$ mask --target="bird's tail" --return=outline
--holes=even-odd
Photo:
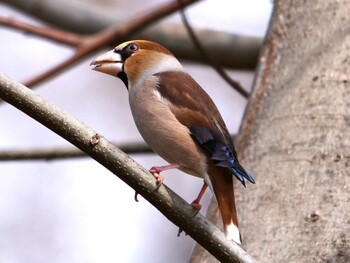
[[[238,227],[238,221],[234,197],[233,180],[231,173],[228,169],[223,168],[213,165],[209,165],[208,169],[208,173],[210,180],[212,190],[217,200],[219,209],[222,217],[224,227],[224,231],[227,239],[232,240],[241,245],[241,236]]]
[[[217,161],[217,166],[226,168],[230,169],[230,170],[235,177],[242,183],[244,187],[246,187],[244,178],[245,179],[246,179],[250,182],[254,184],[255,184],[255,181],[253,177],[242,167],[238,161],[236,153],[234,149],[230,147],[218,144],[217,146],[216,144],[215,150],[211,158],[213,160]]]

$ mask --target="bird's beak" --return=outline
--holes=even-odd
[[[91,65],[93,70],[105,73],[116,77],[119,73],[123,71],[123,62],[120,54],[115,52],[113,51],[115,50],[111,50],[101,55],[94,60],[90,63],[90,67]]]

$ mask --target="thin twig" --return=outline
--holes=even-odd
[[[64,31],[50,27],[46,27],[36,26],[18,20],[10,17],[0,16],[0,24],[9,28],[14,28],[26,32],[27,34],[31,34],[49,39],[55,41],[59,43],[68,45],[73,46],[78,46],[81,42],[82,36],[78,34],[71,33],[66,31]]]
[[[240,83],[232,79],[223,69],[213,58],[208,55],[204,48],[201,44],[191,26],[186,16],[184,8],[181,8],[180,11],[181,18],[193,43],[198,51],[205,59],[227,83],[244,97],[247,98],[249,97],[249,92],[246,91],[240,84]],[[181,2],[182,4],[183,0],[178,0],[180,4]]]
[[[3,74],[0,74],[0,97],[56,133],[89,155],[125,182],[152,204],[165,216],[204,247],[221,262],[229,262],[252,263],[256,262],[253,258],[248,255],[242,248],[232,241],[226,240],[225,235],[216,227],[200,214],[194,215],[195,212],[191,206],[164,184],[158,187],[155,178],[146,170],[104,138],[100,136],[93,145],[90,138],[96,138],[96,132],[89,127],[70,116],[69,114],[50,104],[31,90],[17,82],[11,80]]]

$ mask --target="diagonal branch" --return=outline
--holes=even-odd
[[[0,15],[0,25],[10,28],[14,28],[25,32],[31,34],[52,40],[59,43],[68,45],[73,46],[77,46],[80,44],[82,36],[78,34],[71,33],[67,31],[64,31],[50,27],[45,27],[32,25],[18,20],[13,18]]]
[[[163,184],[157,189],[155,178],[146,170],[104,138],[100,136],[92,129],[72,117],[67,113],[48,103],[42,98],[26,87],[18,83],[7,78],[4,74],[0,74],[0,97],[39,122],[76,146],[104,166],[134,189],[158,209],[161,213],[178,226],[204,247],[219,260],[222,262],[231,262],[252,263],[256,261],[235,243],[226,239],[223,233],[200,214],[194,216],[193,208],[169,188]]]
[[[125,14],[114,10],[112,11],[94,7],[91,3],[79,2],[79,5],[73,1],[63,0],[59,2],[53,1],[31,0],[24,1],[20,0],[4,0],[4,2],[26,13],[36,17],[55,26],[55,28],[35,26],[10,18],[0,16],[0,25],[13,28],[24,31],[25,33],[37,35],[53,41],[75,47],[79,45],[84,35],[100,32],[105,28],[122,24],[122,21],[126,21]],[[201,39],[201,44],[215,56],[215,60],[222,66],[227,68],[254,69],[258,56],[260,47],[262,42],[262,38],[257,37],[236,35],[228,32],[222,32],[213,30],[196,28],[194,30],[198,38]],[[174,24],[165,21],[161,21],[141,31],[133,34],[132,38],[143,39],[147,39],[161,43],[169,49],[179,58],[201,62],[203,62],[203,57],[199,55],[196,49],[188,38],[186,30],[180,25]],[[69,10],[61,7],[63,6],[69,6]],[[39,4],[41,8],[34,8]],[[108,44],[108,43],[101,45],[101,48]],[[75,31],[77,34],[70,33]],[[56,28],[64,28],[60,30]]]
[[[210,50],[215,59],[222,67],[229,68],[236,68],[241,69],[252,70],[256,67],[257,58],[263,38],[250,36],[236,35],[229,32],[218,31],[209,29],[199,28],[193,28],[198,39],[201,39],[202,46],[207,50]],[[203,63],[203,57],[198,54],[196,49],[188,38],[188,34],[182,26],[175,23],[164,22],[160,22],[132,35],[134,39],[147,39],[161,43],[173,52],[179,58]],[[42,37],[55,42],[75,47],[80,44],[83,35],[73,33],[55,28],[35,26],[12,18],[6,17],[0,15],[0,25],[10,28],[21,30],[26,33]],[[81,26],[85,28],[89,27],[91,23]],[[168,31],[171,27],[171,33]],[[209,41],[215,38],[215,41]]]
[[[74,65],[82,59],[105,46],[106,45],[112,44],[118,40],[119,41],[126,39],[129,36],[143,29],[158,20],[176,11],[181,7],[185,7],[200,0],[189,0],[183,1],[183,4],[179,4],[177,0],[175,0],[157,8],[157,9],[135,16],[127,22],[110,27],[98,33],[88,37],[82,37],[80,42],[77,46],[76,53],[65,61],[42,73],[25,83],[26,86],[31,87],[40,83],[60,73]]]
[[[106,41],[110,42],[110,38],[105,33],[111,31],[110,29],[101,32],[90,38],[86,39],[80,35],[64,31],[49,27],[44,27],[36,26],[8,17],[0,16],[0,24],[10,28],[14,28],[39,36],[55,41],[62,44],[66,44],[81,49],[83,45],[87,45],[90,41],[103,46],[110,43],[105,43]],[[243,96],[247,98],[249,94],[238,82],[230,78],[217,62],[211,57],[208,54],[203,47],[191,26],[185,14],[183,6],[180,10],[180,14],[184,25],[196,49],[202,56],[217,72],[223,79]],[[80,60],[76,53],[74,56],[67,60],[30,80],[25,84],[28,86],[32,86],[44,79],[48,78],[73,63],[74,64],[76,59]],[[162,15],[164,10],[170,12],[169,7],[164,6],[157,12],[151,13],[140,19],[142,21],[148,21],[152,22],[152,19]],[[127,26],[124,31],[131,34],[134,30],[139,28],[140,23],[137,19],[135,23],[127,23]],[[112,34],[117,35],[121,29],[118,25],[112,28]],[[183,0],[178,0],[180,6]],[[113,29],[118,31],[113,33]],[[93,41],[97,39],[100,41]]]

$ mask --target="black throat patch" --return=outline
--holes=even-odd
[[[128,90],[128,79],[126,74],[123,70],[121,73],[120,71],[117,75],[117,77],[121,79],[125,85]]]

